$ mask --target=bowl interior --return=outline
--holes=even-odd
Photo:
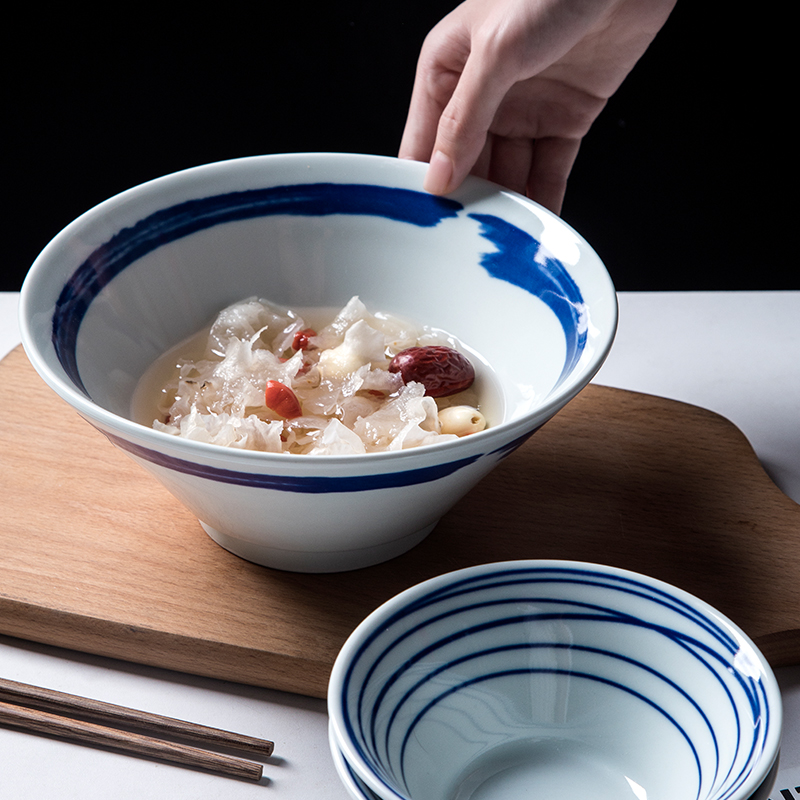
[[[343,649],[334,672],[329,700],[336,739],[351,766],[380,796],[432,800],[436,798],[515,798],[534,785],[541,796],[580,796],[581,787],[591,786],[593,798],[747,798],[763,780],[775,758],[780,734],[780,702],[774,678],[760,653],[738,629],[700,601],[657,582],[627,573],[572,564],[550,565],[533,562],[467,570],[428,583],[393,600],[365,622]]]
[[[158,356],[211,321],[225,305],[255,295],[295,308],[322,307],[336,310],[358,294],[370,310],[392,312],[451,333],[472,350],[493,423],[518,418],[579,389],[597,369],[610,346],[616,323],[616,299],[607,273],[593,250],[559,219],[524,199],[475,178],[453,197],[435,198],[420,191],[422,165],[373,156],[266,156],[210,165],[152,181],[99,205],[63,231],[39,257],[23,287],[23,338],[42,369],[66,391],[116,415],[129,417],[132,392],[142,374]]]

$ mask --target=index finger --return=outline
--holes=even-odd
[[[446,194],[460,185],[476,163],[485,145],[487,136],[498,108],[513,81],[505,77],[500,69],[491,67],[494,61],[478,57],[473,50],[468,58],[463,71],[448,102],[440,113],[424,188],[435,194]]]

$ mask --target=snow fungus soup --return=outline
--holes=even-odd
[[[139,381],[132,403],[133,420],[169,434],[218,445],[274,453],[334,455],[393,451],[457,439],[478,432],[502,416],[502,403],[497,385],[484,361],[447,333],[418,325],[391,314],[370,312],[356,296],[339,311],[291,310],[254,297],[224,308],[210,326],[161,356]]]

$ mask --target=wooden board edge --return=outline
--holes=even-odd
[[[83,653],[210,678],[325,699],[331,666],[323,662],[219,642],[211,642],[145,628],[93,618],[83,617],[55,609],[47,609],[0,596],[0,634]]]

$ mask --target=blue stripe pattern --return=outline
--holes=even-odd
[[[339,492],[357,492],[414,485],[444,478],[488,456],[501,460],[523,444],[534,431],[492,451],[416,469],[383,473],[371,471],[366,474],[351,476],[294,476],[251,473],[214,467],[168,455],[159,451],[128,441],[107,431],[102,432],[117,447],[152,464],[181,473],[223,483],[262,489],[312,494]]]
[[[364,800],[381,800],[362,780],[347,761],[343,754],[339,751],[338,755],[341,759],[348,776],[352,780],[355,791],[359,791]]]
[[[413,739],[416,729],[441,702],[470,686],[513,675],[562,675],[567,679],[597,682],[632,697],[658,712],[690,749],[697,769],[697,799],[714,785],[714,800],[730,798],[747,779],[772,724],[763,681],[736,668],[734,659],[742,646],[736,638],[692,606],[665,591],[625,575],[599,573],[577,567],[526,567],[502,569],[453,581],[410,602],[384,620],[356,650],[345,676],[342,694],[347,735],[392,796],[403,797],[408,743]],[[699,665],[701,671],[718,687],[735,722],[735,754],[723,757],[703,696],[694,697],[654,664],[622,653],[599,647],[553,641],[546,636],[535,642],[537,624],[552,621],[569,624],[589,623],[609,627],[603,641],[615,641],[610,634],[628,627],[660,636]],[[598,672],[537,666],[498,668],[493,656],[546,650],[596,655],[603,666],[618,663],[650,677],[694,711],[712,744],[713,759],[701,758],[690,732],[672,710],[633,687]],[[566,587],[563,596],[585,597],[587,588],[596,601],[560,599],[561,590],[554,596],[546,591],[559,584]],[[618,610],[625,597],[636,599],[636,615]],[[481,646],[480,633],[495,632],[492,646]],[[537,609],[522,614],[512,613],[520,604]],[[413,653],[407,647],[412,640],[426,643]],[[674,617],[674,627],[663,623],[665,611]],[[445,620],[450,632],[443,636],[437,626]],[[468,625],[471,614],[483,621]],[[464,644],[461,654],[452,647],[460,642]],[[745,697],[745,703],[737,702],[734,692]],[[434,667],[422,669],[426,658]],[[400,737],[400,747],[390,745]],[[442,678],[452,670],[449,682]]]
[[[421,468],[383,473],[373,472],[352,476],[293,476],[250,473],[213,467],[167,455],[133,443],[105,432],[106,437],[120,448],[131,454],[154,464],[180,473],[204,478],[218,482],[254,488],[298,493],[315,494],[338,492],[356,492],[407,486],[433,481],[450,475],[482,458],[478,455]]]

